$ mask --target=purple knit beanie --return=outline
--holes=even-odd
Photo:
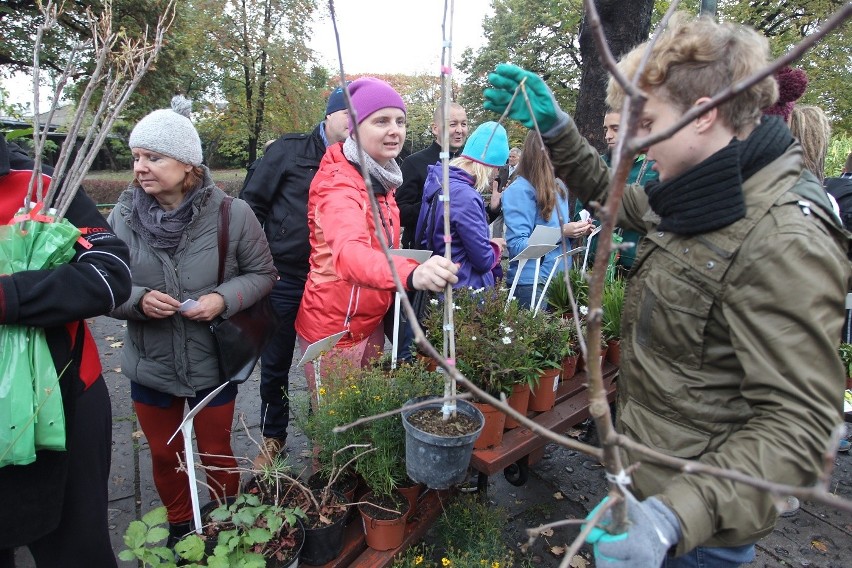
[[[780,116],[788,123],[791,113],[796,101],[803,95],[808,84],[808,77],[804,70],[785,66],[775,74],[775,78],[778,84],[779,98],[775,104],[763,110],[763,114]]]
[[[377,78],[368,76],[360,78],[352,82],[349,86],[351,104],[357,115],[358,124],[362,123],[365,119],[378,110],[389,107],[397,108],[406,113],[406,106],[401,96],[387,83]],[[354,129],[352,116],[350,116],[350,130]]]

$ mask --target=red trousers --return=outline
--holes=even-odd
[[[193,519],[188,477],[184,471],[178,471],[180,461],[185,462],[183,449],[184,445],[182,434],[178,434],[169,446],[167,442],[178,428],[184,417],[185,399],[175,398],[170,406],[166,408],[134,402],[134,407],[140,424],[150,446],[154,481],[161,500],[167,509],[169,523],[180,523]],[[236,495],[239,491],[240,477],[231,445],[231,432],[235,401],[214,407],[206,407],[194,417],[194,430],[198,453],[204,466],[211,499]]]

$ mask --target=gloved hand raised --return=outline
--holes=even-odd
[[[541,78],[533,73],[511,64],[498,64],[494,72],[490,73],[488,79],[495,88],[485,88],[484,93],[485,100],[483,107],[501,114],[505,111],[515,91],[522,80],[526,78],[525,89],[539,128],[543,133],[552,129],[558,122],[563,121],[567,122],[568,116],[560,108],[551,91]],[[509,116],[523,124],[530,129],[534,128],[534,123],[523,94],[520,90],[512,105]]]
[[[681,537],[680,524],[675,514],[659,500],[653,497],[641,502],[627,492],[628,520],[627,532],[616,534],[609,534],[605,529],[611,522],[611,509],[606,512],[601,520],[585,540],[594,548],[596,566],[608,568],[658,568],[662,563],[669,548],[677,543]],[[610,498],[606,497],[587,517],[587,520],[594,516],[598,509]]]

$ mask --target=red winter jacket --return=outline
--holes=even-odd
[[[388,265],[377,237],[368,193],[360,172],[343,154],[341,142],[329,147],[311,184],[308,205],[308,220],[311,247],[310,270],[295,325],[298,334],[312,343],[346,329],[351,331],[338,342],[339,347],[351,346],[369,336],[382,321],[393,301],[395,285]],[[379,213],[385,238],[396,249],[399,245],[399,213],[392,190],[384,193],[382,186],[374,181],[373,186],[379,205]],[[393,256],[398,275],[404,284],[418,264],[414,260]]]

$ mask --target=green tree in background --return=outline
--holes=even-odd
[[[187,64],[187,54],[182,42],[182,26],[187,19],[185,2],[178,2],[175,21],[167,36],[165,44],[156,63],[140,83],[123,112],[124,124],[131,124],[155,108],[166,105],[179,86],[180,66]],[[0,77],[8,77],[15,72],[31,73],[33,44],[37,26],[41,23],[41,15],[35,2],[12,0],[0,5],[0,66]],[[39,56],[43,73],[60,73],[72,45],[91,36],[84,19],[85,10],[90,9],[95,13],[102,11],[103,0],[79,0],[64,3],[58,26],[44,38],[44,48]],[[116,29],[125,29],[129,35],[141,37],[146,30],[152,30],[167,4],[167,0],[112,0],[113,14]],[[86,61],[85,54],[80,70],[72,79],[70,93],[73,98],[80,95],[73,88],[74,84],[85,85],[93,64],[90,57]],[[99,100],[95,97],[92,104],[96,105]]]
[[[201,50],[192,56],[214,68],[216,73],[215,91],[216,111],[224,111],[225,122],[221,126],[245,140],[245,164],[254,161],[262,135],[269,124],[268,115],[275,116],[276,126],[289,130],[306,130],[317,120],[317,104],[322,97],[317,84],[310,81],[323,78],[306,70],[312,60],[312,53],[307,46],[310,32],[310,19],[316,7],[314,0],[194,0],[193,5],[197,29],[202,37],[196,39]],[[226,152],[234,157],[235,147]]]
[[[482,91],[487,85],[487,75],[499,63],[508,61],[541,75],[551,87],[561,106],[566,109],[574,109],[580,83],[581,63],[578,32],[583,13],[582,0],[556,0],[545,2],[538,0],[493,0],[494,15],[484,18],[482,26],[487,45],[475,52],[469,49],[464,51],[458,64],[459,69],[468,75],[458,101],[467,111],[469,120],[475,124],[494,118],[482,109]],[[520,145],[525,135],[524,129],[513,122],[507,125],[512,145]]]

